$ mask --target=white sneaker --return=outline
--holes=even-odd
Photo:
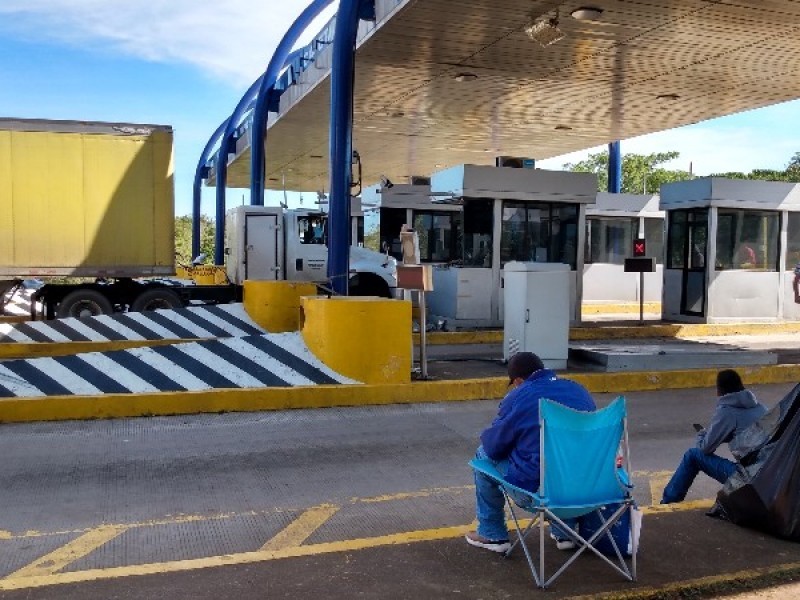
[[[557,550],[567,551],[565,550],[572,550],[576,548],[576,544],[573,540],[569,539],[560,539],[551,533],[550,536],[556,543]]]
[[[477,532],[470,532],[465,535],[466,542],[473,546],[489,550],[498,553],[505,553],[511,548],[511,544],[509,540],[489,540],[477,534]]]

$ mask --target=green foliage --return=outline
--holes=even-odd
[[[671,170],[658,166],[680,157],[677,151],[654,153],[648,155],[630,154],[622,155],[622,173],[621,192],[626,193],[658,193],[661,185],[665,183],[690,179],[691,175],[688,171],[678,170]],[[574,164],[570,163],[563,165],[566,170],[595,173],[598,177],[598,190],[605,191],[608,186],[608,173],[609,155],[607,150],[596,154],[590,154],[587,159]]]
[[[180,216],[175,218],[175,241],[176,265],[190,265],[194,257],[191,256],[192,242],[192,216]],[[200,251],[206,255],[205,263],[209,264],[213,263],[215,229],[213,219],[203,214],[200,219]]]
[[[622,179],[621,192],[626,193],[659,193],[661,184],[691,179],[692,175],[687,171],[666,169],[660,166],[679,157],[679,153],[674,151],[646,155],[632,154],[622,155]],[[792,182],[800,182],[800,152],[796,152],[790,160],[785,170],[761,169],[754,169],[750,173],[728,172],[713,174],[713,176],[734,179],[741,179]],[[605,191],[608,186],[608,171],[609,155],[607,151],[589,155],[586,160],[575,163],[568,163],[563,166],[566,170],[595,173],[598,177],[598,190]]]

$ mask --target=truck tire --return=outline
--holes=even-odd
[[[357,276],[350,280],[349,295],[354,296],[374,296],[386,298],[391,298],[390,291],[388,284],[379,276],[368,273],[359,273]]]
[[[90,289],[78,289],[66,295],[63,300],[59,302],[56,314],[57,318],[77,317],[77,318],[110,314],[114,311],[111,301],[98,291]]]
[[[183,307],[183,303],[179,296],[171,290],[158,288],[146,290],[137,296],[131,304],[130,310],[136,312],[152,311],[158,309],[175,309]]]

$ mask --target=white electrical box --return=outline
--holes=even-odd
[[[549,369],[565,369],[567,365],[570,316],[570,266],[562,263],[514,262],[505,263],[502,275],[504,291],[504,339],[503,352],[505,361],[520,351],[535,352]]]

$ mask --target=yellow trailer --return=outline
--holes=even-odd
[[[174,198],[172,144],[172,130],[169,126],[67,121],[31,120],[1,118],[0,123],[0,277],[82,276],[93,277],[132,277],[170,275],[174,273]]]

